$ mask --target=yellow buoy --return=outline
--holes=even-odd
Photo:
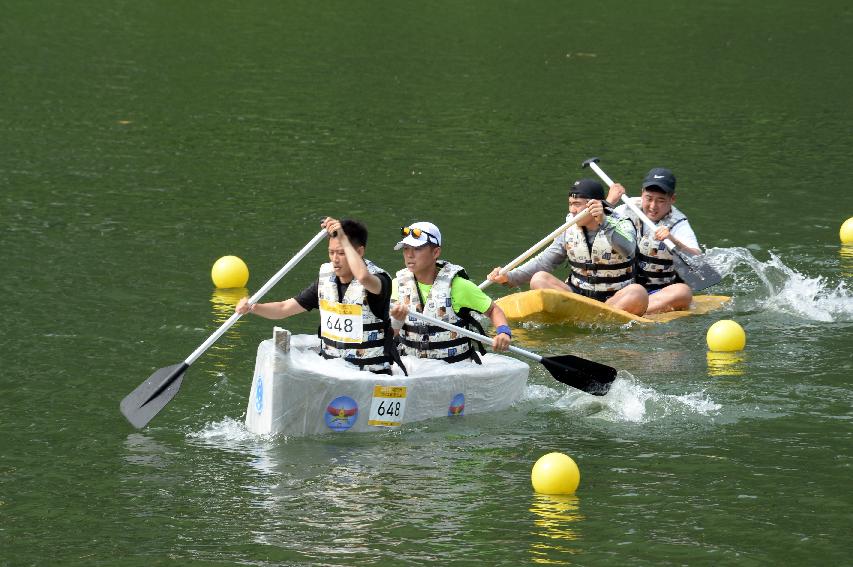
[[[557,452],[552,452],[540,457],[534,465],[531,474],[533,489],[537,492],[543,494],[574,494],[580,482],[580,472],[575,462],[567,455]]]
[[[709,349],[716,352],[727,352],[740,351],[745,347],[746,341],[746,335],[744,330],[737,322],[730,320],[720,320],[715,323],[708,329],[706,338]]]
[[[217,288],[241,288],[246,286],[249,278],[248,266],[238,257],[229,255],[219,258],[214,264],[211,271],[211,277],[214,283]]]
[[[853,217],[849,218],[841,225],[839,233],[841,242],[843,244],[853,244]]]

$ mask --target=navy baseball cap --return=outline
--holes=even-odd
[[[569,196],[578,198],[604,200],[605,195],[603,186],[598,181],[586,178],[575,181],[570,188]]]
[[[676,186],[676,179],[674,175],[669,169],[663,168],[652,168],[647,174],[643,181],[642,188],[643,189],[654,187],[668,194],[674,194]]]

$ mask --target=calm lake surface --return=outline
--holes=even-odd
[[[0,0],[0,244],[6,317],[0,329],[0,565],[522,565],[849,564],[853,551],[853,385],[853,249],[839,246],[838,228],[853,212],[853,197],[846,185],[853,153],[853,7],[842,2],[482,2],[20,2]],[[134,430],[117,410],[120,400],[159,367],[181,362],[229,316],[240,293],[215,291],[208,272],[217,257],[235,253],[251,267],[251,294],[316,234],[322,215],[358,217],[370,226],[369,258],[391,271],[403,266],[393,249],[401,224],[430,219],[443,230],[443,257],[464,265],[477,282],[563,222],[568,183],[591,174],[579,165],[591,155],[634,195],[647,169],[666,165],[678,175],[678,201],[725,280],[710,291],[735,298],[720,312],[651,327],[605,329],[528,325],[517,328],[515,344],[546,354],[576,354],[617,367],[621,373],[608,397],[595,398],[571,391],[534,364],[525,398],[508,411],[415,423],[389,433],[260,439],[242,426],[258,342],[271,335],[271,321],[244,318],[192,366],[178,395],[144,430]],[[536,495],[530,485],[530,467],[551,450],[570,454],[581,468],[581,486],[572,498]],[[718,319],[735,319],[747,330],[747,348],[731,356],[708,355],[704,333]],[[269,293],[268,300],[290,297],[310,283],[325,255],[320,246]],[[314,333],[318,316],[312,312],[281,323],[295,333]]]

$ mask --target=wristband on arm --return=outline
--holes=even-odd
[[[512,338],[511,328],[507,325],[501,325],[496,328],[496,335],[499,334],[505,334],[511,338]]]

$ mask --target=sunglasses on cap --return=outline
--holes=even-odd
[[[410,235],[417,239],[419,239],[422,235],[426,235],[428,244],[431,239],[434,244],[438,246],[438,239],[436,236],[429,233],[419,228],[407,227],[401,227],[401,232],[403,236],[408,236]]]

